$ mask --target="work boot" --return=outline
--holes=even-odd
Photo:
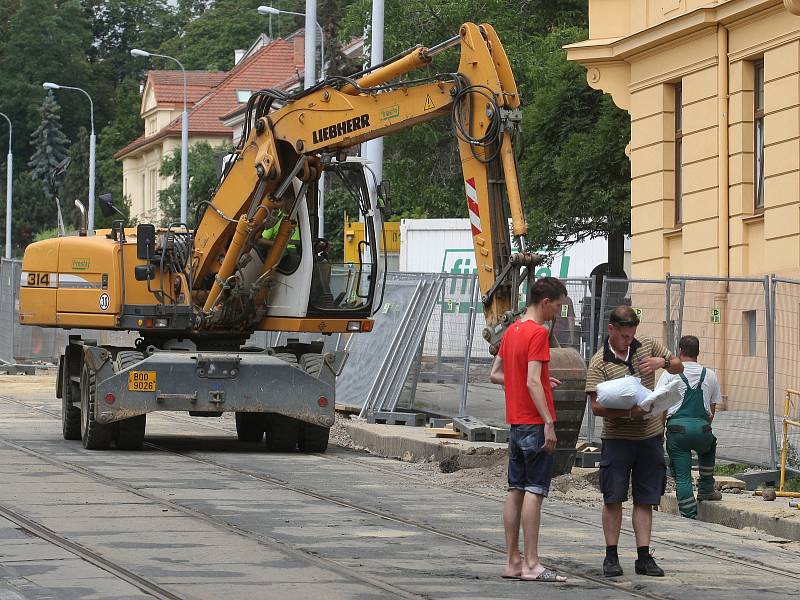
[[[702,494],[700,493],[697,494],[697,501],[722,501],[722,493],[716,490],[712,490],[711,492]]]
[[[618,577],[623,575],[623,570],[619,562],[618,557],[612,557],[606,556],[603,563],[603,573],[605,577]]]
[[[657,577],[664,577],[664,572],[656,563],[652,556],[649,556],[645,559],[641,560],[637,559],[635,562],[635,570],[636,574]]]

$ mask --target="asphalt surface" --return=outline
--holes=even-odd
[[[656,514],[653,543],[657,559],[668,575],[660,580],[633,574],[635,547],[627,514],[619,550],[625,575],[615,580],[603,579],[600,568],[604,544],[597,510],[548,500],[543,519],[541,551],[547,565],[570,577],[567,584],[527,583],[499,578],[504,561],[501,504],[496,495],[444,487],[402,470],[397,462],[333,447],[324,455],[274,454],[236,440],[231,419],[192,419],[182,414],[150,414],[146,447],[142,452],[88,451],[61,438],[60,406],[47,379],[1,377],[0,390],[0,600],[36,599],[245,598],[365,599],[370,598],[638,598],[771,599],[795,597],[800,586],[796,545],[769,536]]]

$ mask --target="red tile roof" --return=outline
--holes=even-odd
[[[221,119],[226,115],[236,111],[240,106],[236,96],[236,91],[254,91],[269,87],[275,87],[293,80],[297,72],[303,70],[302,53],[295,53],[294,43],[302,43],[302,37],[296,37],[292,40],[278,39],[258,50],[235,66],[220,82],[201,98],[195,102],[189,113],[189,135],[231,135],[231,130],[224,125]],[[180,135],[181,121],[179,117],[155,134],[148,137],[142,136],[114,154],[114,158],[121,159],[132,151],[151,142],[164,137]],[[149,77],[156,73],[166,73],[162,82],[154,84],[162,89],[157,94],[158,102],[167,101],[162,99],[168,97],[166,90],[173,87],[174,73],[181,73],[177,71],[158,72],[150,71]],[[206,80],[197,79],[209,84],[213,82],[216,74],[212,72]],[[182,104],[182,78],[180,78],[180,100]]]
[[[174,104],[182,106],[183,100],[183,76],[181,71],[162,71],[150,70],[148,74],[148,78],[154,90],[157,105]],[[187,83],[187,99],[190,107],[207,94],[225,79],[228,73],[223,71],[186,71]]]

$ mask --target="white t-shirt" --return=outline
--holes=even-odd
[[[704,403],[707,414],[711,415],[711,405],[721,401],[721,394],[717,376],[713,370],[706,368],[706,374],[702,386]],[[678,374],[671,374],[664,370],[657,384],[657,388],[664,386],[669,382],[675,379],[681,380],[677,388],[681,397],[681,401],[669,408],[667,412],[668,417],[676,413],[681,406],[686,389],[686,385],[682,380]],[[699,381],[703,367],[700,363],[688,361],[685,361],[683,374],[692,388],[696,387]]]

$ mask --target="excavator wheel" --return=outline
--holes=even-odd
[[[326,451],[328,445],[330,428],[328,428],[308,423],[302,423],[300,432],[299,443],[298,443],[300,451],[308,453],[321,453]],[[318,378],[321,371],[324,359],[322,354],[312,353],[308,353],[300,356],[300,367],[308,374]]]
[[[146,427],[146,414],[142,414],[119,421],[114,424],[114,439],[117,450],[141,450],[144,439]],[[143,360],[143,354],[137,351],[132,351],[124,350],[117,354],[115,367],[117,371],[123,370]]]
[[[81,409],[81,436],[83,447],[92,450],[100,450],[109,448],[113,432],[113,426],[100,424],[95,420],[96,388],[96,374],[85,362],[82,368],[80,381]]]
[[[268,425],[268,418],[266,413],[236,412],[235,417],[237,435],[239,440],[243,442],[257,443],[262,441]]]
[[[302,452],[309,453],[320,453],[325,452],[328,446],[330,429],[328,428],[308,423],[303,423],[299,443],[299,447]]]
[[[301,424],[298,420],[278,414],[274,414],[269,416],[266,440],[268,450],[274,452],[294,452],[297,448]]]
[[[64,440],[81,440],[81,410],[72,403],[80,394],[80,389],[78,385],[71,381],[69,367],[69,362],[65,354],[61,359],[61,389],[62,411],[62,431]]]

